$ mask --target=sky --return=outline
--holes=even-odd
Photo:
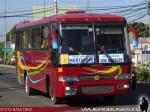
[[[123,7],[140,3],[144,1],[145,0],[58,0],[58,7],[62,5],[75,5],[81,7],[85,7],[89,6],[87,2],[88,1],[90,1],[90,7],[102,7],[107,8],[113,6],[123,6]],[[6,0],[6,10],[7,12],[11,11],[26,10],[31,10],[32,8],[32,6],[41,5],[43,5],[44,4],[44,0]],[[22,21],[27,20],[31,20],[31,18],[25,17],[15,17],[11,18],[6,18],[6,32],[5,29],[5,20],[4,18],[0,18],[0,41],[3,41],[4,39],[4,35],[8,32],[9,32],[12,27],[16,24]],[[5,6],[5,0],[0,0],[0,17],[4,16]],[[140,21],[141,21],[145,23],[148,23],[148,16],[146,16],[142,19],[137,20]],[[47,5],[53,5],[53,0],[45,0],[45,4]],[[106,13],[103,11],[91,11],[93,12],[102,13]],[[144,12],[139,12],[139,14],[143,13]],[[137,13],[136,17],[138,15]],[[11,14],[6,14],[9,15]],[[24,13],[23,11],[22,13]],[[131,19],[132,21],[132,18]],[[130,22],[130,19],[129,20]]]

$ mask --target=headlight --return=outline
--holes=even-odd
[[[130,74],[125,74],[121,75],[116,75],[115,78],[117,80],[127,80],[132,79],[132,75]]]
[[[79,80],[77,76],[59,76],[58,81],[63,82],[78,82]]]

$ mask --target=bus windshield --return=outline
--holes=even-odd
[[[94,51],[94,38],[92,25],[77,25],[79,26],[71,25],[63,25],[62,28],[62,48],[61,52],[66,54],[66,53],[70,55],[89,54],[95,54]]]
[[[73,24],[62,24],[60,28],[61,39],[60,50],[60,63],[63,64],[80,64],[84,63],[88,64],[99,63],[121,63],[125,62],[125,59],[126,58],[128,57],[127,54],[126,39],[124,31],[124,26],[122,25],[87,25],[81,24],[83,25]],[[67,60],[67,62],[65,63],[61,60]],[[130,61],[128,60],[126,60],[126,61]]]

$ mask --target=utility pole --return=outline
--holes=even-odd
[[[54,0],[54,13],[57,14],[58,12],[58,7],[57,0]]]
[[[6,48],[6,40],[7,42],[6,35],[6,0],[5,1],[5,43],[4,47]],[[4,64],[6,64],[6,51],[4,51]]]
[[[10,46],[12,42],[11,43],[12,39],[11,30],[10,32],[10,36],[9,34],[10,40]]]
[[[91,9],[91,0],[87,0],[87,11],[89,11],[90,13]]]
[[[45,17],[45,0],[44,1],[44,19]]]
[[[148,9],[149,21],[149,38],[150,36],[150,0],[146,0],[148,1]]]

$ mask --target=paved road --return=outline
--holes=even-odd
[[[27,96],[24,91],[24,88],[17,83],[15,77],[16,76],[15,71],[15,67],[10,66],[6,66],[0,65],[0,106],[30,106],[37,107],[35,106],[54,107],[79,107],[81,112],[81,107],[83,110],[83,107],[90,107],[90,109],[92,109],[96,107],[98,110],[98,108],[113,107],[113,108],[117,107],[122,108],[122,107],[126,108],[137,107],[139,103],[138,100],[140,96],[147,96],[150,100],[150,84],[138,84],[138,85],[137,89],[133,92],[132,92],[130,96],[125,95],[123,96],[117,96],[114,103],[112,104],[105,103],[102,97],[96,97],[88,98],[90,97],[80,98],[76,98],[64,100],[61,104],[57,105],[52,105],[52,104],[49,98],[43,93],[37,91],[37,92],[35,95],[31,96]]]

